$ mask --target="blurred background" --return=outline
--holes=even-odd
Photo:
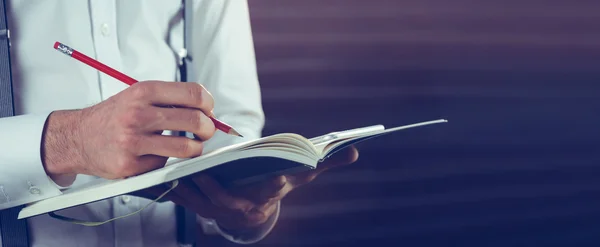
[[[502,1],[450,0],[250,0],[251,12],[260,77],[267,120],[264,135],[293,131],[310,137],[336,130],[380,124],[390,127],[441,118],[449,119],[449,123],[400,132],[361,144],[360,160],[354,165],[328,173],[284,199],[280,221],[271,234],[257,246],[600,246],[600,77],[600,0],[506,0]],[[203,246],[236,246],[219,237],[205,239]]]

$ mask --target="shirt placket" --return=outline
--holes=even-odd
[[[119,50],[117,31],[116,10],[115,1],[95,0],[91,0],[91,6],[93,33],[97,60],[119,71],[122,71],[122,62]],[[128,87],[128,85],[103,73],[98,72],[99,76],[99,86],[101,91],[102,101],[120,92]]]
[[[90,0],[90,10],[92,18],[94,46],[96,53],[96,59],[105,64],[117,70],[122,71],[122,63],[118,45],[116,13],[115,1],[97,0]],[[123,246],[132,247],[143,247],[141,214],[136,214],[131,216],[119,219],[112,222],[114,231],[114,246],[119,247]],[[135,211],[140,208],[139,200],[134,197],[128,196],[121,196],[110,199],[112,203],[112,217],[117,217],[125,215]],[[127,88],[126,84],[115,79],[101,72],[98,73],[99,85],[103,101],[112,96]]]

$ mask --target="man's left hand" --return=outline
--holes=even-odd
[[[164,197],[195,212],[200,216],[215,220],[221,228],[234,231],[251,229],[263,225],[276,211],[278,202],[295,189],[312,181],[321,173],[332,168],[343,166],[355,162],[359,156],[356,148],[352,146],[340,151],[319,165],[317,169],[291,175],[283,175],[245,186],[228,189],[222,187],[217,181],[206,175],[202,174],[198,176],[181,180],[178,186]],[[145,191],[157,195],[165,191],[164,188],[153,187]]]

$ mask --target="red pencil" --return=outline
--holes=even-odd
[[[57,50],[98,70],[110,76],[131,86],[138,81],[104,64],[83,54],[72,48],[59,42],[55,42],[54,47]],[[243,137],[243,136],[230,126],[224,123],[219,120],[211,113],[210,117],[214,124],[216,128],[228,134]]]

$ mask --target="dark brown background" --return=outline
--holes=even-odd
[[[377,139],[361,145],[361,158],[357,164],[325,175],[285,199],[281,218],[275,230],[257,246],[579,246],[600,244],[600,168],[598,163],[600,115],[600,2],[596,0],[507,0],[501,1],[445,0],[250,0],[260,76],[267,122],[264,135],[290,131],[312,136],[335,130],[378,124],[393,126],[441,118],[450,119],[448,124],[412,130]],[[203,240],[202,246],[234,246],[217,237]]]

